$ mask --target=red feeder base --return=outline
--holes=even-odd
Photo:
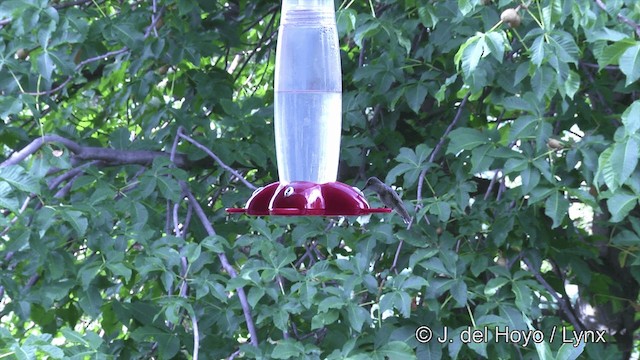
[[[392,210],[388,208],[370,208],[364,196],[360,190],[340,182],[332,182],[321,184],[303,181],[296,181],[283,185],[276,182],[256,190],[246,204],[246,208],[227,208],[227,213],[245,213],[249,215],[263,216],[270,215],[299,216],[356,216],[374,213],[388,213]]]

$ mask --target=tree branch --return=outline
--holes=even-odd
[[[84,168],[88,166],[94,165],[99,163],[99,161],[91,161],[93,162],[86,163],[81,166],[76,167],[70,170],[63,174],[58,176],[48,183],[48,187],[50,191],[56,188],[63,182],[73,178],[77,175],[84,171]]]
[[[194,336],[193,355],[192,359],[194,360],[198,360],[200,339],[198,323],[195,313],[193,313],[189,315],[191,319],[193,332]]]
[[[556,301],[558,305],[562,311],[571,323],[576,331],[580,332],[583,328],[580,323],[569,308],[566,303],[547,281],[542,276],[538,269],[534,267],[530,260],[525,257],[522,257],[523,262],[527,265],[528,269],[532,272],[534,276],[538,281],[552,296]]]
[[[433,163],[441,149],[444,144],[445,140],[447,136],[453,129],[459,120],[461,116],[463,110],[471,94],[472,93],[468,92],[461,101],[456,114],[442,136],[428,159],[429,163]],[[428,170],[428,168],[424,168],[421,172],[419,176],[417,188],[417,198],[416,213],[421,206],[422,194],[422,188],[424,180]]]
[[[248,64],[251,59],[257,52],[261,50],[263,46],[268,46],[278,32],[277,30],[272,31],[269,36],[264,36],[273,26],[276,17],[273,15],[271,19],[265,28],[263,36],[261,37],[259,41],[249,54],[242,66],[239,69],[239,70],[234,78],[234,81],[237,81],[242,74],[244,69]]]
[[[487,200],[489,196],[492,192],[498,177],[498,173],[500,173],[496,170],[493,177],[492,178],[483,198],[485,200]]]
[[[250,337],[251,344],[257,347],[259,345],[257,332],[251,314],[251,309],[248,302],[245,291],[242,287],[238,287],[236,290],[243,311]],[[196,214],[209,236],[213,236],[217,234],[208,219],[204,211],[191,192],[185,182],[180,181],[181,188],[186,195]],[[220,253],[218,256],[221,262],[223,269],[228,273],[231,278],[235,278],[238,276],[236,271],[230,263],[224,253]]]
[[[616,16],[620,21],[633,28],[638,36],[640,37],[640,25],[634,22],[634,21],[619,13]],[[595,0],[596,4],[606,13],[608,13],[606,6],[602,1],[603,0]]]
[[[393,261],[392,265],[389,270],[390,272],[395,271],[397,275],[397,271],[396,269],[397,263],[401,249],[403,245],[403,240],[401,239],[397,247]]]
[[[57,9],[62,9],[75,6],[80,5],[88,4],[93,2],[93,0],[78,0],[74,1],[68,1],[54,5],[52,6]]]
[[[144,38],[147,38],[153,30],[155,36],[158,37],[157,28],[157,24],[161,17],[165,9],[164,5],[157,13],[156,12],[155,8],[156,4],[155,0],[153,2],[153,8],[154,6],[151,23],[146,29],[144,34]]]
[[[252,190],[256,190],[258,188],[248,181],[238,172],[221,161],[219,157],[206,147],[187,135],[183,134],[183,129],[181,126],[178,130],[178,136],[186,140],[194,145],[199,149],[206,153],[218,163],[221,167],[229,172],[234,176],[244,183],[246,186]]]
[[[35,196],[33,195],[29,195],[25,200],[15,216],[12,218],[10,222],[0,234],[0,238],[1,237],[7,234],[11,228],[18,220],[20,215],[26,210],[29,203]]]
[[[19,163],[40,149],[44,144],[51,143],[59,143],[65,146],[73,155],[76,159],[88,161],[94,160],[98,160],[110,165],[136,164],[141,165],[147,165],[152,163],[155,158],[162,156],[169,157],[168,153],[161,151],[139,150],[123,150],[108,148],[83,146],[69,139],[56,135],[45,135],[34,140],[29,144],[20,150],[14,153],[6,160],[0,164],[0,167],[15,165]],[[175,163],[178,167],[187,168],[193,164],[188,160],[187,156],[182,154],[176,154]]]

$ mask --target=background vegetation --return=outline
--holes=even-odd
[[[360,219],[295,218],[227,216],[225,207],[241,206],[255,188],[277,180],[272,122],[274,48],[279,20],[279,3],[237,0],[2,0],[0,10],[0,358],[275,358],[384,359],[497,358],[625,359],[637,352],[640,233],[640,172],[637,167],[640,142],[640,3],[634,0],[531,0],[348,1],[336,3],[344,82],[340,181],[361,187],[368,176],[377,176],[396,186],[416,220],[409,231],[396,214]],[[523,345],[494,340],[496,327],[518,330],[544,330],[544,343]],[[604,330],[607,344],[562,345],[560,326],[570,331]],[[446,327],[453,342],[418,344],[413,332],[426,324],[440,337]],[[464,330],[490,328],[489,342],[464,344],[457,335]]]

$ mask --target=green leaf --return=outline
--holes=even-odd
[[[212,235],[208,236],[202,240],[202,246],[211,251],[218,253],[224,253],[224,248],[229,247],[229,243],[225,238],[221,236],[216,234],[217,235]]]
[[[471,155],[471,161],[472,167],[470,171],[472,173],[480,173],[489,170],[495,158],[492,156],[494,148],[491,144],[486,144],[478,147],[472,150]]]
[[[605,41],[616,42],[624,39],[628,39],[628,35],[622,32],[611,29],[606,27],[594,31],[590,31],[586,34],[588,42],[593,42],[605,40]]]
[[[76,233],[78,237],[83,237],[85,234],[88,227],[88,220],[84,217],[82,212],[61,208],[60,213],[61,217],[65,220],[72,226]]]
[[[443,261],[436,257],[434,257],[424,261],[423,261],[418,264],[428,270],[431,270],[437,273],[443,274],[451,276],[452,275],[449,270],[445,267]]]
[[[570,360],[575,360],[583,353],[586,346],[586,341],[581,341],[579,345],[575,346],[574,344],[568,343],[563,344],[558,351],[556,355],[555,359]]]
[[[546,215],[553,220],[552,228],[555,228],[561,225],[562,222],[567,214],[569,206],[569,202],[560,191],[556,190],[549,196],[545,202],[545,215]]]
[[[180,201],[181,191],[178,181],[171,177],[163,175],[156,176],[158,188],[164,197],[175,202]]]
[[[380,298],[379,305],[379,311],[383,313],[389,310],[397,309],[400,315],[405,318],[410,318],[410,313],[411,299],[407,293],[403,291],[395,291],[390,293],[385,294]]]
[[[19,212],[19,204],[17,200],[10,195],[12,191],[10,186],[6,183],[0,181],[0,207],[7,209],[15,213]]]
[[[167,358],[173,358],[180,350],[180,340],[177,335],[169,334],[157,334],[156,338],[158,345],[158,352]]]
[[[56,346],[48,345],[41,345],[37,348],[41,351],[47,354],[52,359],[62,359],[66,356],[65,355],[63,350]]]
[[[521,189],[521,193],[523,196],[527,195],[539,184],[541,177],[540,171],[533,167],[528,167],[520,173],[522,184]]]
[[[131,278],[132,274],[132,270],[128,267],[127,267],[126,263],[120,262],[115,263],[109,262],[105,264],[107,265],[106,266],[114,275],[123,277],[126,282],[128,282]]]
[[[446,92],[450,85],[454,83],[457,79],[458,78],[458,74],[454,74],[446,79],[434,96],[438,103],[439,105],[445,98]]]
[[[457,154],[464,150],[471,150],[479,146],[490,142],[490,138],[485,134],[476,129],[468,128],[459,128],[452,131],[448,136],[450,140],[447,150],[447,154]]]
[[[35,348],[31,347],[21,347],[19,343],[15,342],[10,348],[12,350],[8,354],[4,354],[1,356],[8,355],[12,355],[18,360],[31,360],[36,359],[36,353]]]
[[[0,99],[0,119],[6,118],[10,115],[16,114],[20,112],[23,108],[23,101],[17,96],[3,95]],[[2,62],[0,59],[0,71],[2,68]]]
[[[465,306],[467,302],[467,286],[465,282],[461,279],[456,279],[451,286],[450,291],[451,294],[459,307]]]
[[[311,330],[319,329],[327,325],[332,324],[336,322],[339,316],[338,312],[334,310],[331,310],[325,313],[319,313],[313,316],[311,324]]]
[[[616,177],[615,182],[618,184],[624,184],[636,168],[638,163],[638,159],[640,152],[640,143],[636,137],[628,137],[625,142],[619,142],[614,145],[613,150],[609,159],[610,165]]]
[[[488,47],[484,36],[478,36],[476,40],[470,42],[464,51],[462,55],[462,66],[463,72],[467,75],[469,75],[475,71],[479,63],[480,59],[488,55],[490,51],[489,47]],[[470,40],[475,38],[475,36],[470,39]]]
[[[304,345],[298,341],[287,339],[288,340],[283,340],[278,343],[271,354],[271,357],[275,359],[282,359],[301,358],[304,353]]]
[[[84,338],[81,334],[69,328],[61,328],[61,332],[64,337],[70,342],[80,344],[86,347],[89,347],[90,343],[86,340]]]
[[[636,134],[640,128],[640,100],[635,100],[624,112],[621,118],[624,125],[627,136],[631,136]]]
[[[0,181],[4,181],[8,183],[12,186],[20,190],[27,192],[36,194],[40,194],[40,185],[37,180],[37,179],[26,173],[22,167],[15,165],[0,167]]]
[[[347,318],[351,328],[357,332],[363,331],[362,330],[364,323],[370,321],[371,317],[370,313],[358,304],[349,303],[347,307]]]
[[[38,56],[37,63],[39,71],[42,75],[44,79],[49,81],[51,80],[51,76],[55,67],[53,60],[48,51],[44,51]]]
[[[487,33],[485,37],[487,45],[491,55],[500,63],[502,63],[504,58],[505,49],[510,47],[506,36],[506,34],[502,31],[496,31]]]
[[[143,35],[135,29],[135,25],[128,23],[117,23],[111,22],[107,28],[109,32],[105,36],[105,37],[113,40],[118,41],[124,44],[128,47],[134,49],[138,47],[143,40]]]
[[[538,123],[538,119],[533,116],[529,115],[524,115],[519,117],[512,123],[508,138],[509,142],[511,142],[520,139],[531,139],[535,138],[535,132]]]
[[[560,30],[554,30],[551,35],[547,37],[550,41],[550,43],[554,49],[559,61],[565,63],[572,63],[577,64],[580,56],[580,51],[572,35],[564,31]]]
[[[378,33],[381,29],[380,22],[376,19],[371,19],[364,24],[360,24],[357,28],[353,38],[355,43],[358,47],[362,47],[362,40],[373,36]]]
[[[614,146],[610,146],[601,153],[598,159],[598,169],[594,179],[597,186],[599,177],[601,176],[604,178],[604,182],[611,191],[615,191],[620,185],[617,181],[618,177],[612,167],[610,159],[614,150]]]
[[[420,3],[418,10],[418,14],[420,21],[425,28],[431,28],[435,27],[439,20],[439,17],[435,14],[435,10],[432,4],[428,3]]]
[[[623,39],[625,40],[618,41],[611,45],[606,47],[598,58],[598,63],[600,70],[604,69],[607,66],[613,64],[618,64],[621,56],[632,46],[635,44],[635,41],[628,39]]]
[[[506,215],[500,217],[495,220],[491,228],[491,232],[490,236],[493,242],[497,246],[502,246],[506,240],[508,235],[514,227],[514,223],[515,219],[514,216],[510,216]]]
[[[79,304],[82,308],[89,316],[96,317],[100,315],[100,308],[103,302],[102,297],[99,291],[96,287],[90,287],[85,290],[83,295],[80,297]]]
[[[498,290],[508,283],[509,283],[509,279],[502,277],[497,277],[489,280],[485,286],[484,291],[485,296],[490,297],[496,294]]]
[[[356,16],[357,14],[355,10],[351,9],[342,9],[336,12],[336,21],[338,30],[340,34],[351,33],[356,27]]]
[[[520,281],[514,281],[512,284],[512,290],[516,297],[515,305],[522,311],[526,311],[531,308],[532,300],[532,292],[530,288],[525,284]]]
[[[385,344],[376,350],[376,354],[382,356],[382,358],[395,359],[408,359],[406,360],[416,359],[416,356],[413,350],[409,345],[404,342],[400,341],[392,341]]]
[[[540,360],[555,360],[556,358],[554,357],[548,342],[547,341],[543,341],[541,342],[534,342],[534,344]]]
[[[401,287],[400,285],[400,289],[406,290],[407,289],[419,290],[428,285],[428,281],[423,278],[418,276],[411,276],[404,281],[403,281]]]
[[[541,66],[545,58],[545,42],[544,37],[545,36],[541,35],[536,38],[532,44],[530,49],[531,53],[531,62],[538,67]]]
[[[448,202],[440,201],[439,201],[434,204],[430,206],[429,211],[432,214],[438,216],[438,220],[443,223],[446,223],[449,219],[451,215],[451,207]]]
[[[609,211],[612,215],[610,221],[613,222],[621,222],[638,203],[638,197],[624,190],[622,190],[615,193],[611,198],[607,199],[607,204]]]
[[[569,75],[567,79],[564,83],[564,91],[567,97],[571,99],[573,99],[575,95],[580,88],[580,78],[579,74],[572,70],[570,70]]]
[[[625,84],[627,87],[640,78],[640,43],[636,43],[636,45],[629,47],[621,56],[619,62],[620,69],[627,77]]]
[[[616,234],[613,239],[611,243],[617,246],[635,246],[640,245],[640,236],[636,233],[625,229]]]
[[[426,97],[428,93],[428,89],[427,86],[420,82],[415,84],[409,85],[405,91],[405,97],[410,108],[416,113],[420,113],[422,104],[423,104]]]
[[[89,263],[85,263],[85,265],[81,267],[77,277],[80,278],[83,289],[87,289],[98,274],[102,269],[102,263],[97,261]]]
[[[531,83],[532,89],[538,100],[542,100],[546,94],[556,89],[550,87],[554,85],[554,71],[551,67],[544,65],[546,66],[542,66],[536,71],[531,79]]]
[[[474,4],[469,0],[457,0],[458,4],[458,8],[463,16],[465,16],[470,13],[473,9],[474,8]]]

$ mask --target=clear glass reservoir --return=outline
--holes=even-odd
[[[342,106],[341,65],[333,0],[283,0],[276,55],[275,74],[275,117],[274,121],[277,159],[280,184],[284,184],[294,181],[307,181],[321,184],[336,181],[339,157],[342,116]]]

